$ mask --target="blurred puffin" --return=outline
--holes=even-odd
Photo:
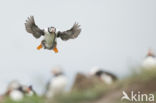
[[[156,68],[156,57],[152,50],[150,49],[147,54],[143,62],[143,67],[147,69]]]
[[[8,86],[7,91],[4,96],[8,96],[11,100],[16,101],[21,101],[24,97],[25,96],[31,96],[36,95],[35,91],[33,90],[32,86],[28,86],[22,85],[17,81],[13,81],[9,83]]]
[[[59,52],[58,51],[57,47],[57,43],[56,39],[59,38],[60,38],[65,41],[70,40],[68,39],[73,39],[77,38],[81,31],[80,26],[79,24],[75,23],[72,27],[72,28],[66,31],[61,32],[61,31],[56,32],[56,28],[54,27],[49,27],[46,29],[40,29],[35,23],[34,17],[32,16],[31,16],[26,20],[25,27],[27,32],[32,34],[36,39],[41,38],[39,37],[44,36],[44,38],[41,43],[37,48],[39,50],[43,47],[45,48],[43,49],[54,50],[55,53]]]
[[[11,91],[10,90],[9,97],[14,101],[20,101],[26,96],[35,96],[36,94],[32,87],[33,86],[28,86],[30,87],[22,85],[21,86],[16,89],[15,89]]]
[[[117,78],[114,74],[104,71],[98,67],[94,67],[94,69],[93,67],[89,73],[92,77],[93,76],[97,77],[105,83],[108,84],[112,84],[115,80],[116,82]]]
[[[22,90],[22,86],[18,81],[14,80],[15,81],[11,81],[8,85],[6,93],[5,92],[4,96],[8,96],[11,100],[15,101],[19,101],[23,99],[24,95]]]
[[[48,98],[52,98],[57,95],[63,94],[65,91],[65,89],[67,85],[67,79],[64,75],[61,69],[61,68],[56,67],[56,69],[55,67],[52,71],[52,73],[54,77],[53,76],[52,81],[51,79],[47,86],[46,97]]]

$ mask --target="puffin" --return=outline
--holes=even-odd
[[[45,29],[40,29],[35,23],[34,16],[29,16],[31,17],[28,17],[25,23],[25,27],[27,32],[31,34],[37,39],[41,37],[42,36],[45,38],[42,40],[40,45],[38,46],[37,47],[38,51],[39,50],[42,48],[49,50],[53,50],[56,53],[58,53],[57,44],[57,38],[59,38],[65,41],[69,40],[70,39],[74,39],[78,37],[81,31],[80,25],[78,23],[74,23],[74,25],[68,30],[64,31],[60,31],[56,32],[56,28],[52,26]]]
[[[53,77],[48,83],[47,87],[46,94],[45,94],[47,98],[52,98],[58,95],[60,95],[64,93],[65,91],[65,89],[67,85],[67,79],[65,75],[64,75],[62,70],[60,70],[62,69],[57,67],[52,70]]]
[[[4,94],[4,98],[6,96],[10,98],[11,100],[16,101],[20,101],[26,96],[32,96],[36,95],[36,93],[33,89],[32,85],[28,86],[20,84],[18,81],[14,80],[15,81],[11,81],[8,85],[6,93]]]
[[[91,77],[92,76],[98,77],[102,82],[103,82],[107,84],[111,84],[118,79],[117,78],[114,74],[113,74],[109,72],[105,71],[98,67],[95,67],[91,69],[89,73]]]
[[[143,68],[147,69],[156,68],[156,57],[152,50],[150,49],[149,49],[147,54],[145,58],[146,59],[144,59],[142,64]]]
[[[36,92],[33,90],[32,86],[20,85],[22,86],[20,86],[17,88],[10,91],[8,95],[9,96],[11,100],[16,101],[21,101],[25,96],[29,97],[34,96],[36,96]]]
[[[4,99],[5,97],[9,97],[10,99],[14,101],[18,101],[22,100],[24,96],[22,92],[22,86],[18,81],[14,80],[12,81],[8,84],[7,89],[4,95],[3,94]]]

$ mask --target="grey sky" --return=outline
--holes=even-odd
[[[34,86],[39,92],[43,87],[37,82],[37,78],[45,83],[46,82],[42,80],[47,80],[50,76],[50,71],[53,66],[59,65],[63,67],[66,75],[71,79],[77,71],[88,72],[91,67],[96,66],[104,67],[105,69],[114,73],[121,77],[131,70],[130,69],[129,66],[139,63],[144,57],[149,47],[151,48],[156,52],[156,7],[156,0],[76,0],[78,1],[70,0],[11,0],[0,0],[0,10],[1,14],[0,25],[1,31],[0,46],[1,50],[0,57],[1,62],[0,69],[0,94],[4,91],[6,86],[8,82],[14,79],[20,80],[23,84],[34,84]],[[36,50],[37,45],[39,45],[41,39],[39,40],[34,39],[31,35],[26,32],[24,27],[24,23],[26,19],[29,15],[34,15],[37,25],[41,28],[45,28],[49,26],[55,26],[59,30],[65,30],[71,27],[75,21],[79,22],[81,24],[82,32],[80,36],[75,40],[71,40],[67,42],[62,41],[58,39],[58,47],[60,53],[56,54],[52,51],[43,50],[39,51]]]

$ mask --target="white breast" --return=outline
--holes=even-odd
[[[17,90],[13,90],[9,95],[10,98],[14,101],[18,101],[22,100],[24,96],[23,93]]]
[[[150,56],[146,58],[143,62],[143,67],[148,69],[156,67],[156,58]]]
[[[45,44],[47,48],[51,48],[51,47],[53,44],[54,40],[57,40],[55,38],[55,34],[50,34],[49,32],[45,32],[44,39],[46,41]]]
[[[113,81],[111,76],[104,74],[102,74],[101,77],[103,81],[107,84],[111,84]]]
[[[67,84],[67,80],[65,76],[62,75],[54,78],[53,77],[53,81],[52,79],[49,86],[49,89],[47,93],[47,97],[52,97],[58,94],[60,94],[64,92],[65,90],[65,88]]]

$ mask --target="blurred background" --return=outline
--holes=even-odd
[[[0,25],[1,30],[0,47],[1,47],[0,58],[1,63],[0,68],[0,86],[1,84],[0,93],[4,93],[9,82],[13,80],[17,80],[24,84],[32,84],[36,91],[40,94],[42,94],[44,90],[44,87],[51,77],[51,69],[56,66],[62,67],[62,68],[69,80],[68,88],[70,88],[74,80],[75,75],[77,72],[88,73],[92,67],[98,66],[103,68],[108,71],[113,73],[120,78],[122,78],[129,74],[135,67],[140,66],[141,62],[145,57],[149,48],[156,52],[156,39],[156,28],[156,1],[154,0],[84,0],[72,1],[74,0],[63,0],[65,1],[57,0],[14,0],[12,1],[8,0],[0,1],[0,10],[1,14]],[[39,45],[41,39],[37,40],[32,37],[32,35],[28,34],[25,30],[24,24],[27,17],[33,15],[35,18],[36,24],[41,28],[45,28],[50,26],[54,26],[59,30],[63,31],[71,27],[75,21],[81,25],[82,31],[79,37],[75,40],[71,40],[67,42],[62,41],[58,39],[58,45],[59,53],[55,54],[53,51],[41,50],[40,51],[36,50],[37,45]]]

